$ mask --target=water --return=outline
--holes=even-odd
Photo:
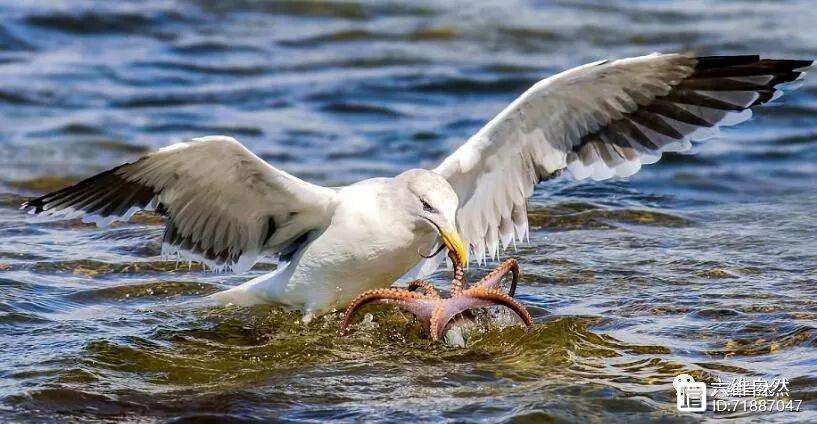
[[[781,58],[817,58],[817,11],[810,2],[765,3],[734,1],[659,2],[449,3],[184,1],[153,0],[142,2],[2,2],[0,14],[0,241],[0,421],[182,421],[204,417],[219,421],[425,420],[544,421],[697,421],[701,416],[676,413],[671,379],[683,371],[703,380],[784,376],[790,378],[791,398],[804,400],[802,413],[747,414],[744,418],[784,422],[817,420],[817,121],[817,79],[813,76],[781,105],[761,108],[753,120],[698,148],[695,156],[672,155],[625,181],[575,183],[561,178],[541,185],[531,200],[532,241],[511,254],[520,260],[524,276],[518,292],[536,319],[530,334],[514,328],[477,333],[463,350],[431,343],[412,319],[391,309],[372,309],[376,326],[337,337],[338,315],[327,316],[303,328],[297,315],[266,306],[251,309],[195,307],[195,299],[274,268],[264,263],[245,275],[215,274],[160,259],[161,220],[147,215],[103,231],[77,221],[36,221],[16,210],[23,198],[51,190],[183,138],[217,133],[233,135],[270,163],[316,183],[335,185],[436,163],[538,78],[599,58],[691,49],[702,54],[758,53]],[[433,279],[442,288],[449,276],[442,272]]]

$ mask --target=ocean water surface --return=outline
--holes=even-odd
[[[321,422],[326,420],[539,422],[686,421],[727,418],[784,422],[817,422],[817,76],[773,105],[758,108],[753,119],[696,148],[694,155],[669,155],[626,180],[574,182],[563,178],[541,183],[530,202],[531,240],[504,254],[518,258],[524,274],[517,294],[535,316],[534,330],[492,329],[471,335],[465,349],[433,344],[409,316],[387,308],[373,309],[374,323],[339,338],[337,313],[301,326],[298,315],[271,307],[192,307],[196,299],[275,268],[263,262],[244,275],[216,274],[160,257],[162,219],[148,214],[103,230],[82,222],[36,219],[17,210],[24,200],[133,159],[149,151],[196,135],[232,135],[271,164],[317,184],[338,185],[437,163],[534,82],[563,69],[599,59],[684,50],[705,54],[758,54],[778,58],[817,58],[817,9],[813,2],[689,1],[426,2],[149,0],[145,1],[0,1],[0,332],[0,422],[100,421],[183,422],[195,420]],[[702,380],[788,377],[790,398],[804,401],[799,413],[680,414],[676,409],[672,379],[683,372]],[[445,289],[450,275],[442,270],[432,280]],[[470,269],[472,280],[494,265]]]

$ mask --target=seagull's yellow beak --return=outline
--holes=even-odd
[[[468,252],[459,234],[452,226],[438,229],[444,244],[455,256],[460,263],[464,266],[466,266],[468,261]]]

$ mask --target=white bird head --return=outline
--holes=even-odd
[[[457,230],[456,223],[456,214],[459,204],[458,196],[449,183],[440,175],[432,171],[421,169],[414,169],[405,172],[395,177],[395,182],[411,194],[402,198],[404,202],[403,206],[418,227],[432,227],[440,236],[444,244],[458,259],[462,264],[467,264],[468,252]]]

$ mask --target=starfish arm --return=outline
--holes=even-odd
[[[505,261],[499,266],[474,285],[474,286],[490,290],[500,288],[502,279],[508,272],[512,272],[512,278],[510,288],[508,294],[511,297],[515,295],[516,286],[519,278],[520,273],[518,264],[515,259],[512,258]]]
[[[491,306],[494,302],[468,296],[462,295],[446,299],[439,303],[434,310],[430,320],[429,330],[433,340],[439,340],[443,336],[445,328],[454,317],[471,309],[476,309]]]
[[[525,306],[510,296],[498,290],[487,289],[479,287],[475,287],[463,293],[463,295],[479,299],[490,302],[493,304],[499,304],[505,306],[515,312],[528,329],[533,326],[532,318]]]
[[[525,307],[520,303],[508,295],[497,290],[486,289],[479,287],[474,287],[465,291],[460,295],[440,302],[432,314],[429,327],[432,339],[439,340],[443,335],[446,327],[453,317],[459,314],[472,309],[476,309],[496,305],[503,305],[515,312],[529,329],[532,325],[532,318]]]
[[[436,299],[440,299],[440,295],[434,286],[429,282],[425,280],[413,280],[408,285],[407,290],[412,292],[420,288],[425,292],[425,295]]]
[[[453,297],[458,295],[464,290],[468,289],[468,284],[465,278],[464,270],[462,264],[457,261],[455,257],[452,256],[452,252],[448,254],[451,259],[454,267],[454,277],[452,281],[451,290],[451,296]]]
[[[430,297],[423,294],[406,290],[393,288],[371,290],[361,294],[350,303],[346,310],[340,326],[340,331],[341,335],[347,334],[351,320],[356,312],[365,305],[376,303],[394,305],[411,313],[417,317],[417,319],[424,323],[428,322],[431,316],[435,304],[438,300]]]

